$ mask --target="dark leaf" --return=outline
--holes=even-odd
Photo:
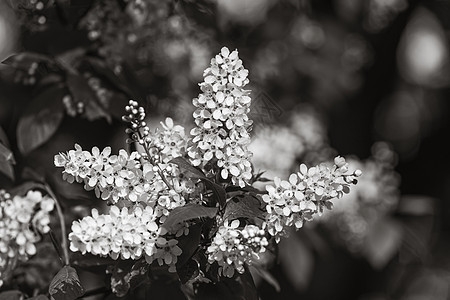
[[[27,300],[49,300],[49,298],[47,296],[43,295],[38,295],[36,296],[31,298],[27,298]]]
[[[20,291],[16,290],[11,290],[13,291],[7,291],[0,293],[0,299],[3,300],[20,300],[24,299],[24,295]]]
[[[214,207],[207,207],[197,204],[188,204],[182,207],[178,207],[171,211],[166,220],[162,226],[171,233],[175,228],[176,230],[176,225],[181,223],[195,219],[202,218],[213,218],[217,213],[218,209]]]
[[[176,164],[180,169],[183,174],[189,178],[196,179],[201,179],[206,178],[205,174],[199,169],[198,168],[193,166],[185,159],[181,157],[177,157],[168,162],[171,163]]]
[[[11,148],[10,147],[7,135],[6,134],[2,127],[0,125],[0,143],[7,147],[7,148]]]
[[[64,90],[60,84],[47,89],[38,95],[27,108],[18,123],[17,130],[18,147],[22,153],[27,154],[46,142],[57,130],[64,116],[64,110],[62,102],[62,99],[65,94]]]
[[[192,259],[189,259],[187,263],[186,263],[181,267],[176,269],[179,276],[179,278],[182,284],[186,283],[190,280],[198,276],[199,274],[199,266],[198,262]]]
[[[257,290],[250,272],[247,267],[246,270],[243,274],[238,274],[233,278],[228,278],[222,277],[218,283],[214,284],[200,284],[197,290],[197,295],[196,299],[203,300],[209,299],[228,300],[258,300]]]
[[[5,134],[4,136],[4,133],[0,127],[0,173],[2,173],[6,175],[9,179],[14,180],[14,169],[12,165],[15,164],[13,153],[8,149],[7,145],[7,139]]]
[[[15,180],[14,169],[11,163],[9,162],[0,160],[0,173],[2,173],[7,176],[7,177],[13,181]]]
[[[24,53],[15,54],[10,56],[1,63],[8,65],[9,65],[15,68],[27,71],[33,63],[37,63],[42,62],[50,64],[53,64],[54,62],[50,57],[41,54],[29,52],[22,52]]]
[[[76,103],[77,102],[82,102],[84,105],[84,116],[90,121],[102,118],[106,118],[107,122],[111,122],[111,118],[109,114],[105,110],[105,109],[99,102],[97,96],[88,83],[86,79],[82,75],[68,73],[66,79],[67,85]]]
[[[136,97],[122,81],[111,69],[106,63],[105,61],[99,58],[89,56],[85,58],[89,63],[91,67],[95,70],[95,72],[102,76],[115,88],[121,91],[129,97],[134,99],[138,99]]]
[[[29,190],[40,190],[44,191],[47,189],[46,188],[43,184],[36,182],[28,181],[16,186],[10,190],[10,193],[14,195],[18,195],[22,196],[26,195]]]
[[[206,177],[200,169],[191,165],[187,160],[181,157],[178,157],[171,160],[170,163],[176,164],[180,169],[183,174],[189,178],[194,179],[199,179],[204,182],[207,188],[211,190],[216,197],[217,201],[221,207],[224,207],[226,200],[226,192],[224,188],[218,184],[217,184]]]
[[[70,260],[73,265],[85,270],[93,272],[99,272],[104,273],[108,265],[112,265],[118,262],[108,257],[102,257],[94,255],[88,253],[83,255],[79,252],[73,252],[70,256]]]
[[[111,288],[115,295],[119,297],[122,297],[126,295],[130,289],[134,289],[144,283],[149,282],[149,278],[147,275],[150,266],[146,263],[145,259],[142,259],[135,262],[131,260],[125,261],[120,261],[114,268],[112,273],[111,282]]]
[[[382,269],[393,257],[399,249],[402,242],[402,230],[401,225],[389,218],[384,218],[370,226],[368,234],[364,244],[364,254],[371,265],[376,269]]]
[[[200,244],[201,232],[202,224],[195,224],[189,227],[189,235],[183,235],[177,238],[178,242],[178,246],[183,250],[182,254],[178,257],[177,264],[177,269],[183,267],[186,262],[191,258],[196,251]]]
[[[295,289],[299,292],[303,292],[310,282],[313,270],[314,270],[314,257],[311,251],[299,237],[293,232],[290,237],[282,240],[279,246],[279,255],[281,267],[288,280]]]
[[[254,219],[261,218],[264,212],[261,208],[261,203],[259,199],[254,195],[248,193],[246,194],[237,196],[228,201],[225,210],[224,219],[234,220],[233,219],[241,218]]]
[[[261,267],[257,266],[251,266],[250,269],[252,273],[253,277],[257,278],[258,276],[262,279],[264,280],[272,286],[278,292],[280,292],[280,285],[275,277],[267,270]]]
[[[81,284],[77,273],[74,268],[69,266],[65,266],[58,272],[51,282],[49,288],[49,292],[52,298],[56,300],[71,300],[76,299],[84,294],[84,289]]]

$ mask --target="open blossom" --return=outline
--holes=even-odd
[[[240,223],[239,220],[234,220],[230,224],[226,221],[218,230],[212,241],[211,245],[207,249],[207,254],[209,263],[217,262],[220,267],[220,273],[227,277],[233,277],[235,270],[242,274],[245,271],[244,264],[251,265],[254,260],[259,259],[258,253],[265,252],[268,242],[265,236],[265,231],[254,225],[247,225],[242,229],[238,228]]]
[[[0,282],[6,274],[2,274],[2,270],[7,266],[9,259],[18,259],[25,262],[29,257],[37,253],[35,244],[41,240],[40,234],[49,232],[50,217],[49,214],[54,208],[54,200],[47,196],[43,196],[41,192],[29,190],[25,196],[21,196],[17,195],[13,196],[3,190],[0,190]]]
[[[261,196],[266,205],[266,209],[267,213],[265,226],[270,234],[278,239],[286,233],[284,228],[294,226],[298,229],[302,227],[305,221],[311,221],[315,215],[323,213],[325,207],[330,209],[332,205],[330,200],[334,198],[341,198],[343,194],[349,192],[349,187],[362,172],[358,170],[348,175],[348,165],[343,157],[336,157],[331,168],[325,164],[309,168],[304,164],[300,165],[299,172],[291,174],[288,181],[275,177],[274,182],[275,186],[269,185],[266,187],[268,194]]]
[[[78,221],[74,221],[72,225],[72,232],[69,234],[70,246],[71,251],[80,251],[82,254],[89,253],[102,256],[109,256],[114,259],[131,259],[136,260],[144,256],[148,263],[152,263],[156,259],[161,266],[164,263],[169,266],[169,271],[174,271],[177,258],[181,253],[181,249],[177,245],[177,240],[164,237],[167,232],[160,226],[158,212],[154,210],[149,206],[143,208],[139,206],[132,209],[124,207],[120,209],[116,206],[112,206],[110,210],[109,214],[99,214],[96,209],[92,209],[92,214]]]
[[[217,165],[221,171],[221,178],[226,179],[230,178],[233,183],[244,187],[252,175],[250,162],[251,152],[246,148],[250,142],[249,132],[252,122],[248,116],[251,100],[248,90],[243,90],[248,81],[248,71],[244,68],[236,50],[231,52],[224,46],[218,55],[211,60],[210,67],[206,69],[203,75],[205,81],[199,84],[202,92],[197,98],[193,99],[193,104],[197,108],[193,115],[195,119],[196,127],[191,130],[193,145],[187,150],[192,162],[196,166],[205,166],[208,162],[217,161]]]

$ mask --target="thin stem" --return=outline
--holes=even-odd
[[[61,207],[55,195],[50,187],[46,184],[45,183],[45,188],[48,194],[54,199],[57,210],[58,215],[61,229],[61,234],[62,238],[61,245],[63,253],[64,263],[67,267],[70,263],[69,259],[68,244],[67,236],[64,217]]]
[[[159,176],[161,177],[163,181],[167,186],[170,189],[174,190],[174,189],[167,179],[163,173],[163,171],[159,165],[159,164],[154,161],[151,156],[147,146],[145,145],[145,141],[141,133],[137,129],[138,136],[139,134],[139,139],[144,140],[144,142],[143,147],[151,164],[155,165],[159,169],[158,172]]]

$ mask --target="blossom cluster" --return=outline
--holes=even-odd
[[[331,209],[332,205],[330,200],[334,198],[341,198],[343,194],[349,192],[349,186],[356,183],[356,178],[361,175],[361,171],[357,170],[352,173],[348,174],[348,164],[343,157],[335,157],[333,167],[323,164],[309,168],[305,164],[301,164],[299,172],[291,174],[288,181],[275,177],[274,182],[275,186],[267,185],[266,189],[268,193],[262,196],[263,201],[265,202],[267,211],[265,227],[268,230],[269,234],[278,240],[286,234],[285,228],[294,226],[298,229],[302,227],[305,221],[311,221],[315,215],[323,214],[324,208]]]
[[[101,151],[95,146],[91,152],[83,150],[79,145],[66,153],[61,153],[55,156],[55,166],[64,168],[62,177],[70,183],[75,181],[84,183],[86,190],[94,190],[97,197],[106,200],[113,204],[108,214],[99,214],[97,210],[93,210],[91,215],[73,223],[69,237],[71,250],[103,256],[109,256],[114,259],[138,259],[144,255],[148,263],[157,260],[160,265],[164,263],[169,266],[169,271],[175,271],[175,264],[181,251],[175,238],[171,238],[161,226],[172,209],[185,205],[186,199],[195,198],[198,193],[198,188],[192,180],[184,177],[176,165],[169,163],[171,159],[184,155],[187,142],[183,127],[174,124],[172,119],[168,118],[161,124],[162,129],[151,133],[144,120],[145,112],[134,100],[126,109],[129,115],[123,118],[131,123],[130,133],[133,141],[143,148],[130,154],[121,148],[118,155],[111,155],[111,148],[107,147]],[[189,232],[185,226],[181,226],[171,234],[176,237]]]
[[[37,253],[35,244],[40,241],[41,235],[50,231],[50,213],[54,208],[54,200],[48,196],[43,196],[41,192],[29,190],[25,196],[21,196],[17,195],[13,196],[3,190],[0,190],[0,286],[2,278],[7,275],[2,272],[8,265],[10,259],[18,259],[25,262],[29,257]]]
[[[219,273],[227,277],[233,277],[235,270],[241,274],[245,272],[244,264],[250,265],[255,260],[259,259],[258,254],[265,252],[268,242],[265,231],[255,225],[247,225],[241,229],[238,228],[240,224],[239,220],[233,220],[230,224],[226,221],[218,230],[206,252],[208,256],[209,263],[218,262],[219,266]]]
[[[121,209],[116,206],[112,206],[110,210],[109,214],[99,214],[96,209],[92,209],[92,214],[78,221],[74,221],[71,228],[72,232],[69,234],[70,246],[71,251],[79,251],[83,254],[88,252],[96,255],[109,256],[114,259],[131,259],[135,260],[144,256],[146,260],[150,265],[156,259],[161,266],[164,263],[169,266],[169,271],[175,271],[175,265],[177,258],[181,253],[181,249],[177,245],[178,241],[175,238],[167,239],[162,236],[167,232],[157,223],[161,212],[155,211],[150,205],[143,208],[139,206],[129,209],[126,206]]]
[[[231,178],[232,183],[244,187],[252,177],[250,160],[251,152],[246,148],[250,142],[249,132],[252,122],[247,115],[250,110],[251,99],[249,95],[250,91],[243,89],[248,82],[248,71],[244,68],[236,50],[230,52],[228,48],[223,47],[218,55],[211,60],[211,65],[203,72],[204,82],[200,83],[201,93],[197,98],[193,99],[193,105],[197,108],[193,114],[196,126],[191,131],[193,145],[187,150],[193,165],[203,167],[210,162],[215,162],[220,169],[220,174],[223,179]]]
[[[394,171],[395,163],[395,154],[389,145],[383,142],[377,142],[372,148],[372,156],[363,161],[353,158],[348,160],[349,165],[353,168],[359,168],[364,170],[364,175],[358,181],[358,185],[347,194],[334,204],[333,210],[327,212],[320,218],[320,222],[324,224],[332,230],[343,244],[353,253],[358,253],[362,252],[367,238],[370,232],[378,222],[389,215],[396,207],[400,198],[399,186],[400,182],[400,176]]]

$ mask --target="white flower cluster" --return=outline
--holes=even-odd
[[[252,173],[250,161],[251,153],[246,147],[250,142],[249,132],[252,122],[248,116],[250,109],[251,99],[249,95],[250,91],[243,89],[248,82],[248,71],[244,68],[236,50],[230,52],[228,48],[223,47],[219,55],[212,59],[210,66],[204,72],[204,82],[200,83],[200,87],[203,93],[199,94],[198,98],[193,98],[193,105],[197,108],[193,115],[195,119],[196,126],[191,131],[193,145],[187,150],[193,165],[203,167],[210,162],[217,162],[217,166],[221,169],[221,178],[226,179],[231,178],[232,183],[243,187],[251,179]]]
[[[220,226],[210,245],[207,250],[208,259],[209,263],[218,262],[219,266],[219,273],[231,278],[236,270],[241,274],[245,272],[244,264],[250,265],[255,260],[259,259],[258,253],[265,252],[268,241],[265,235],[265,231],[254,225],[247,225],[241,229],[238,228],[240,224],[239,220],[233,220],[230,225],[226,221],[224,225]]]
[[[87,252],[97,255],[105,256],[109,255],[112,259],[140,259],[143,255],[149,264],[157,260],[160,266],[164,263],[169,266],[169,271],[175,271],[175,265],[177,258],[181,253],[181,249],[177,245],[178,241],[175,239],[167,239],[161,236],[167,232],[158,223],[160,215],[149,206],[143,208],[139,206],[132,209],[124,207],[120,209],[116,206],[112,206],[110,210],[109,214],[99,214],[96,209],[92,209],[92,214],[78,221],[74,221],[71,228],[72,232],[69,234],[70,246],[71,251],[80,251],[83,255]]]
[[[14,195],[12,198],[11,195],[3,190],[0,190],[0,286],[3,278],[2,270],[7,267],[9,259],[18,259],[25,262],[29,257],[37,253],[35,243],[39,242],[42,234],[49,232],[50,217],[49,214],[54,208],[54,199],[47,196],[43,196],[41,192],[29,190],[25,196]]]
[[[145,148],[145,153],[133,152],[129,155],[124,149],[120,150],[118,155],[111,155],[111,148],[107,147],[101,151],[95,146],[91,152],[85,151],[78,145],[67,153],[62,153],[55,156],[55,166],[64,168],[63,178],[69,182],[83,182],[86,190],[95,190],[96,196],[117,205],[111,207],[109,214],[99,215],[97,210],[92,210],[92,216],[88,216],[79,221],[73,222],[72,231],[69,236],[72,251],[88,252],[95,255],[108,256],[114,259],[138,259],[144,255],[148,263],[157,260],[160,265],[164,263],[169,266],[169,271],[175,271],[176,257],[182,253],[175,238],[169,238],[166,231],[161,227],[172,209],[185,205],[188,198],[196,197],[198,189],[193,181],[182,176],[177,166],[169,163],[172,158],[183,155],[187,143],[183,126],[175,125],[171,119],[167,118],[161,129],[151,134],[145,123],[141,120],[145,115],[142,108],[138,108],[133,100],[128,108],[131,119],[138,125],[132,126],[138,144]],[[189,231],[182,225],[177,232],[173,233],[177,237]],[[150,155],[152,159],[146,159]]]
[[[358,253],[362,251],[369,233],[376,225],[376,223],[389,215],[396,207],[400,198],[400,193],[399,189],[400,179],[399,175],[394,171],[395,163],[395,154],[387,143],[379,142],[372,147],[372,156],[363,161],[354,158],[349,160],[349,165],[353,168],[359,168],[364,170],[364,175],[358,181],[358,185],[353,189],[339,201],[334,204],[333,210],[328,211],[319,220],[332,230],[340,240],[351,252]]]
[[[356,177],[361,176],[361,171],[357,170],[350,174],[346,174],[348,171],[348,165],[343,157],[335,157],[334,164],[331,168],[325,164],[322,164],[308,169],[306,165],[301,164],[299,172],[291,174],[288,181],[284,181],[277,177],[274,180],[275,186],[270,185],[266,186],[268,194],[263,195],[262,198],[266,205],[267,212],[265,226],[269,233],[278,240],[286,234],[286,227],[294,226],[298,229],[303,226],[304,221],[311,221],[315,215],[320,214],[324,211],[324,207],[331,209],[332,205],[330,199],[342,197],[344,193],[348,193],[350,184],[354,184]]]

